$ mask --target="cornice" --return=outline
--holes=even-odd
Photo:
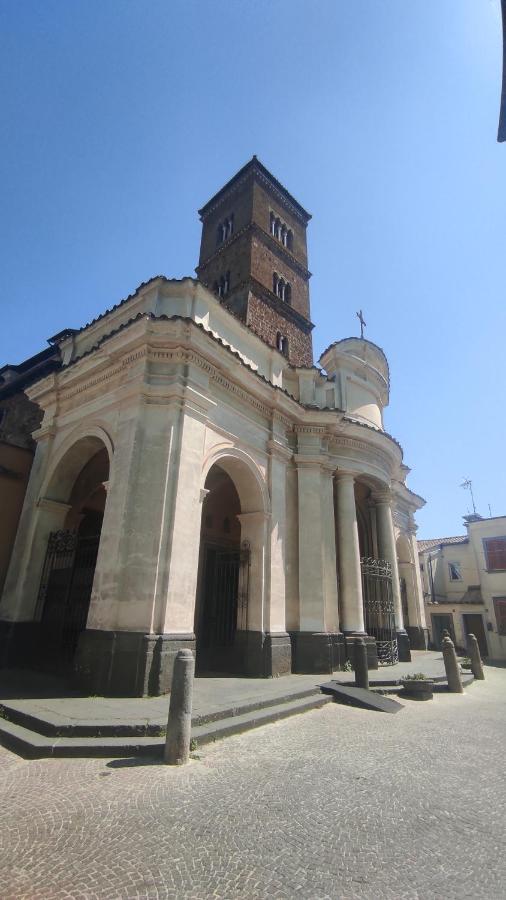
[[[291,305],[277,297],[274,293],[267,288],[252,275],[233,290],[231,294],[242,287],[249,286],[254,293],[260,295],[260,299],[282,316],[297,325],[304,333],[309,334],[314,329],[314,324],[307,319],[300,313],[295,310]]]
[[[329,450],[332,449],[336,451],[340,449],[352,450],[376,460],[383,470],[390,471],[392,466],[393,460],[391,456],[386,452],[368,442],[360,440],[356,438],[342,436],[338,434],[328,434],[328,440]]]
[[[293,453],[288,447],[286,447],[277,441],[271,439],[267,443],[267,448],[271,456],[279,459],[284,462],[288,462],[292,459]]]
[[[292,215],[306,227],[311,216],[291,195],[284,187],[255,156],[237,173],[198,211],[202,222],[213,212],[227,202],[250,180],[256,180],[266,188]]]
[[[290,251],[281,244],[268,232],[263,229],[258,223],[253,221],[249,223],[237,231],[228,239],[217,247],[210,256],[203,261],[194,269],[198,276],[212,262],[220,256],[224,254],[248,232],[252,232],[261,238],[278,257],[282,259],[304,279],[307,281],[311,278],[312,274]]]

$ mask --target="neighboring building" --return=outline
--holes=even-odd
[[[467,634],[474,633],[479,642],[482,656],[491,659],[506,660],[506,516],[483,519],[478,516],[469,516],[465,519],[467,535],[418,541],[420,566],[426,610],[426,615],[432,645],[440,649],[443,629],[449,631],[458,648],[465,651]]]
[[[173,659],[179,647],[195,648],[198,671],[270,676],[296,672],[329,673],[343,665],[359,635],[366,639],[371,666],[409,658],[410,648],[426,646],[426,631],[413,516],[425,502],[407,488],[402,449],[383,429],[383,410],[389,399],[389,371],[384,351],[369,341],[352,337],[331,343],[320,359],[321,369],[313,365],[306,243],[307,213],[255,157],[200,210],[203,227],[198,279],[169,280],[161,275],[140,286],[135,293],[78,331],[64,331],[55,340],[62,366],[25,389],[45,415],[34,437],[37,449],[0,609],[0,634],[6,661],[72,666],[81,687],[93,693],[147,695],[170,690]]]

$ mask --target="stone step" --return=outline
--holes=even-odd
[[[167,696],[167,707],[163,718],[159,721],[142,719],[136,722],[112,722],[98,719],[74,721],[70,722],[64,717],[50,711],[36,714],[32,711],[28,711],[24,701],[5,701],[0,704],[0,723],[3,719],[47,737],[143,737],[147,738],[162,737],[166,729],[169,701]],[[298,692],[284,693],[274,697],[243,703],[224,709],[220,709],[204,715],[197,715],[192,718],[192,726],[196,727],[265,709],[294,701],[321,696],[319,688],[313,687]]]
[[[43,735],[6,719],[0,719],[0,742],[9,749],[26,758],[65,757],[117,757],[150,756],[161,757],[165,741],[165,737],[142,736],[120,737],[116,736],[62,737]],[[224,737],[239,733],[294,715],[319,708],[331,701],[331,697],[312,692],[311,696],[250,710],[245,713],[235,715],[192,727],[192,739],[196,741],[197,748]]]

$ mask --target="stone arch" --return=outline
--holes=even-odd
[[[220,445],[209,454],[204,463],[201,484],[204,501],[199,554],[199,575],[195,619],[195,629],[197,636],[197,664],[201,671],[217,671],[241,674],[262,675],[263,671],[261,651],[264,628],[264,611],[268,549],[269,495],[266,483],[259,468],[249,454],[237,448]],[[225,522],[230,517],[230,529],[217,530],[215,519]],[[215,627],[216,622],[225,622],[229,623],[219,632]],[[223,578],[221,566],[230,566]],[[207,504],[214,515],[207,516]],[[223,579],[230,578],[225,587]],[[215,491],[222,491],[218,499]],[[220,508],[220,518],[216,513]]]
[[[255,512],[270,513],[270,499],[266,481],[256,463],[248,453],[240,449],[227,445],[218,445],[206,458],[203,465],[201,487],[204,489],[207,476],[212,466],[218,464],[229,476],[232,480],[238,493],[241,505],[242,514]]]
[[[66,503],[76,479],[83,467],[96,453],[105,448],[109,462],[109,478],[111,472],[114,450],[113,442],[108,433],[102,426],[95,424],[83,426],[73,431],[62,443],[55,454],[44,480],[40,494],[42,498]]]
[[[78,640],[86,626],[101,537],[113,451],[113,444],[107,432],[97,424],[89,426],[84,425],[67,436],[50,459],[36,507],[30,554],[32,571],[40,573],[34,585],[34,602],[33,613],[41,635],[39,643],[54,665],[71,664]]]

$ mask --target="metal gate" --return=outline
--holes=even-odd
[[[380,665],[395,665],[398,661],[398,648],[396,635],[392,583],[391,564],[385,560],[369,558],[361,558],[361,564],[365,627],[366,633],[375,638],[377,649],[378,661]]]
[[[50,534],[42,575],[38,597],[36,618],[40,620],[42,633],[41,637],[42,649],[46,656],[57,654],[57,661],[70,662],[74,654],[80,633],[85,630],[98,551],[100,535],[80,536],[74,531],[57,531]]]
[[[248,542],[243,542],[240,549],[208,546],[206,553],[204,579],[204,604],[199,632],[199,644],[202,649],[225,648],[233,646],[237,629],[248,630],[248,606],[250,550]]]

